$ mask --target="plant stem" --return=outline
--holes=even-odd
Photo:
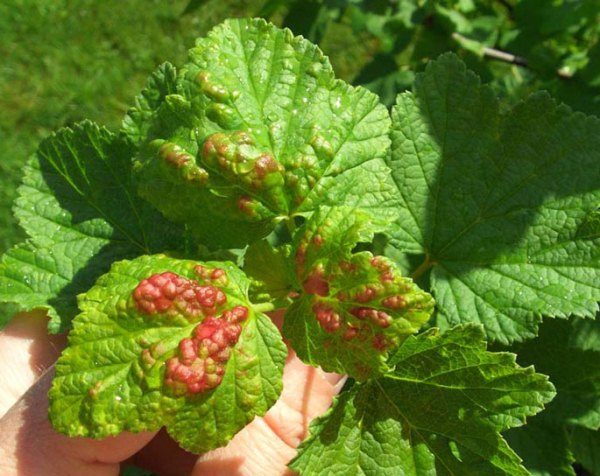
[[[483,56],[493,59],[516,65],[521,67],[530,69],[528,61],[526,58],[507,52],[497,49],[481,45],[481,52]],[[451,35],[454,40],[460,42],[474,42],[476,41],[455,32]],[[566,72],[560,69],[556,71],[557,76],[563,79],[568,79],[572,77],[572,73]]]
[[[265,313],[268,312],[275,310],[275,307],[273,303],[269,302],[265,302],[261,303],[255,304],[252,307],[255,312]]]
[[[429,255],[426,255],[424,260],[419,266],[412,274],[411,279],[416,280],[422,276],[425,272],[435,264],[435,262],[431,260]]]

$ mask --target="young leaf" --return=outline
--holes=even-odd
[[[539,371],[549,375],[557,390],[557,396],[544,413],[545,417],[561,427],[567,424],[578,425],[594,430],[600,429],[600,351],[579,349],[571,344],[573,332],[571,323],[566,321],[548,320],[541,326],[539,337],[514,348],[518,355],[518,359],[521,364],[532,365]]]
[[[244,263],[243,270],[254,282],[250,292],[256,291],[259,295],[264,294],[267,300],[275,301],[283,307],[287,307],[289,303],[287,299],[290,293],[294,288],[294,277],[293,270],[290,258],[290,249],[289,245],[285,245],[275,248],[266,240],[260,240],[249,246],[244,256]]]
[[[335,78],[330,64],[316,45],[261,20],[230,20],[215,28],[190,51],[189,62],[177,73],[175,92],[162,96],[163,91],[146,91],[143,96],[162,97],[161,101],[152,104],[152,116],[143,106],[145,123],[136,129],[148,131],[140,146],[136,167],[140,193],[168,217],[178,222],[186,223],[203,243],[217,247],[240,246],[267,235],[272,229],[274,219],[312,211],[322,204],[344,203],[364,208],[374,215],[391,216],[397,203],[397,192],[384,161],[389,145],[389,115],[375,95],[362,88],[354,88]],[[130,114],[139,116],[138,108]],[[149,90],[158,88],[149,83]]]
[[[129,109],[122,125],[122,128],[127,137],[135,144],[140,144],[149,132],[155,110],[164,102],[166,97],[177,92],[177,75],[176,68],[171,64],[167,62],[159,66],[149,77],[146,86],[142,91],[135,99],[135,105]]]
[[[80,300],[81,313],[74,319],[68,347],[56,364],[56,374],[50,393],[50,417],[55,429],[70,436],[101,438],[124,431],[156,430],[163,426],[182,447],[197,454],[223,445],[256,416],[264,414],[280,395],[282,385],[281,377],[287,352],[277,329],[267,316],[254,310],[247,298],[249,280],[231,263],[199,263],[154,255],[117,263]]]
[[[16,302],[23,311],[38,308],[47,309],[51,318],[50,331],[55,332],[68,328],[71,318],[77,313],[76,296],[89,288],[98,277],[105,272],[113,261],[142,254],[177,248],[180,227],[168,223],[142,199],[138,198],[131,181],[131,158],[134,152],[125,140],[88,121],[62,129],[42,142],[37,153],[28,163],[15,205],[15,215],[30,237],[28,241],[13,248],[4,255],[0,267],[0,301]]]
[[[408,278],[402,277],[400,271],[390,259],[365,252],[352,253],[356,243],[370,241],[380,226],[372,221],[366,213],[348,208],[323,208],[314,214],[295,238],[293,248],[298,286],[303,292],[286,312],[283,331],[300,358],[309,364],[321,366],[326,370],[346,373],[360,380],[366,379],[374,372],[385,371],[387,352],[409,335],[415,333],[430,317],[434,304],[430,295],[422,291]]]
[[[323,468],[327,468],[327,474],[357,475],[362,474],[398,475],[450,474],[471,475],[527,475],[519,460],[500,435],[503,430],[523,424],[526,417],[538,413],[554,394],[552,386],[543,375],[534,373],[533,369],[517,367],[513,354],[487,352],[482,330],[477,325],[458,326],[440,335],[436,329],[407,338],[390,361],[396,368],[377,379],[356,385],[348,392],[342,393],[330,411],[311,425],[309,438],[300,446],[298,455],[289,466],[302,474],[324,474]]]
[[[600,120],[577,113],[556,104],[545,94],[536,94],[507,112],[503,112],[491,89],[485,86],[453,55],[448,54],[429,64],[425,72],[417,77],[413,93],[401,94],[393,111],[391,167],[402,196],[395,236],[396,243],[403,251],[427,254],[431,272],[431,288],[439,306],[438,323],[443,329],[467,320],[482,323],[489,338],[504,343],[535,337],[541,317],[594,316],[600,296],[600,229],[596,209],[600,200]]]

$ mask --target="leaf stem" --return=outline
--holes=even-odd
[[[422,276],[426,271],[432,267],[435,263],[433,260],[431,260],[429,255],[427,253],[424,260],[419,266],[412,274],[411,279],[416,280]]]
[[[269,312],[275,310],[275,305],[271,302],[265,302],[261,303],[253,304],[252,309],[256,312],[260,313],[264,313]]]

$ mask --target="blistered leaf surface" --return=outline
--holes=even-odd
[[[81,313],[74,320],[74,327],[69,336],[69,345],[56,364],[56,374],[50,393],[50,417],[55,429],[70,436],[101,438],[127,431],[156,430],[163,426],[183,448],[198,454],[223,445],[256,416],[264,414],[280,395],[283,366],[287,352],[277,329],[267,316],[254,311],[247,298],[249,281],[234,265],[227,263],[185,261],[154,255],[117,263],[80,300]]]
[[[310,436],[300,447],[298,456],[290,466],[303,474],[386,475],[524,475],[528,474],[515,454],[501,437],[500,432],[523,423],[526,416],[538,413],[553,396],[553,387],[543,375],[534,373],[533,368],[522,368],[516,365],[513,354],[487,352],[481,328],[468,325],[455,328],[441,335],[434,329],[405,340],[391,361],[395,369],[379,378],[356,386],[339,396],[331,411],[311,424]]]
[[[215,246],[241,245],[265,235],[272,229],[274,219],[311,211],[320,205],[341,202],[361,207],[376,215],[389,216],[396,202],[397,192],[384,161],[389,145],[390,116],[376,96],[362,88],[354,88],[334,78],[331,66],[318,47],[286,30],[281,30],[262,20],[229,20],[214,29],[191,50],[188,63],[175,74],[169,67],[158,71],[125,122],[125,130],[140,147],[137,164],[140,193],[171,219],[185,223],[206,243]]]
[[[284,324],[284,333],[301,359],[311,364],[320,366],[327,370],[346,373],[361,380],[387,368],[385,361],[390,350],[409,335],[415,333],[433,312],[433,301],[430,295],[420,290],[409,278],[403,277],[394,262],[366,251],[354,253],[353,249],[358,242],[369,242],[380,225],[374,222],[364,212],[342,207],[329,209],[324,208],[315,214],[298,233],[294,241],[293,252],[300,295],[287,311]]]

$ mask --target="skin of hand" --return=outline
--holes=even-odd
[[[53,365],[66,343],[66,336],[49,336],[46,331],[47,319],[42,312],[19,314],[0,333],[0,467],[0,474],[7,476],[68,476],[72,475],[101,476],[118,475],[121,463],[130,462],[162,476],[251,475],[277,476],[289,474],[286,465],[296,452],[296,448],[306,435],[310,421],[327,410],[344,383],[344,378],[303,364],[290,349],[284,370],[282,395],[273,407],[262,417],[257,417],[231,440],[228,445],[200,456],[190,454],[179,448],[164,430],[137,434],[125,433],[101,440],[82,438],[69,438],[54,431],[49,422],[47,393],[54,373]],[[273,319],[280,326],[282,319],[281,314],[274,313]]]

